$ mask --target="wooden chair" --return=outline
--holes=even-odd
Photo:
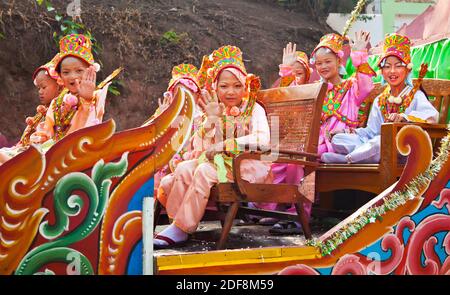
[[[247,182],[241,178],[240,166],[243,161],[248,159],[261,160],[268,160],[267,156],[273,156],[270,162],[277,163],[289,163],[303,165],[305,170],[305,177],[312,176],[318,165],[318,159],[317,150],[319,134],[321,109],[326,92],[326,85],[321,83],[284,88],[278,88],[259,91],[258,100],[264,105],[271,127],[271,143],[274,148],[266,150],[251,151],[243,152],[233,160],[233,169],[234,183],[221,183],[214,186],[211,191],[210,199],[216,202],[218,207],[228,203],[227,211],[217,249],[223,249],[235,218],[239,211],[256,215],[267,216],[273,216],[297,220],[301,223],[306,238],[311,238],[311,230],[303,209],[303,203],[306,197],[298,185],[284,184],[256,184]],[[281,203],[294,203],[298,214],[292,214],[281,212],[250,209],[242,205],[248,202]]]
[[[384,123],[381,129],[381,158],[379,164],[323,164],[319,165],[316,175],[316,188],[318,192],[327,192],[344,189],[352,189],[365,191],[379,194],[396,181],[403,171],[404,165],[399,161],[397,149],[395,142],[398,131],[405,125],[410,123]],[[450,97],[450,80],[428,79],[424,79],[422,86],[429,97],[435,98],[430,100],[434,106],[440,113],[439,124],[417,124],[427,131],[434,143],[435,148],[439,147],[440,139],[446,136],[446,123],[448,116]],[[366,119],[375,98],[381,93],[384,88],[380,84],[376,84],[374,89],[366,100],[362,109],[366,114]],[[362,122],[365,127],[366,121]]]

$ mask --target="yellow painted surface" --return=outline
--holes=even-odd
[[[297,260],[306,260],[318,258],[322,255],[313,247],[306,247],[276,247],[255,249],[233,250],[227,250],[204,252],[190,253],[180,253],[158,256],[156,258],[156,263],[159,271],[178,269],[184,269],[204,267],[235,265],[238,270],[240,265],[262,263],[283,262]]]

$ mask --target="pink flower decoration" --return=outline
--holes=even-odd
[[[45,114],[47,112],[47,108],[45,106],[41,105],[39,105],[36,110],[37,110],[38,113]]]
[[[185,86],[195,93],[198,92],[198,88],[197,86],[192,80],[183,78],[179,80],[179,83],[183,84]]]
[[[327,85],[327,89],[330,90],[331,90],[335,87],[334,86],[332,83],[328,83]]]
[[[28,125],[32,125],[34,120],[33,119],[32,117],[27,117],[26,120],[26,124]]]
[[[66,94],[64,97],[63,101],[64,103],[65,104],[71,108],[72,107],[77,105],[78,103],[78,98],[75,96],[71,94]]]
[[[95,72],[99,72],[101,68],[100,64],[96,63],[93,64]]]
[[[337,54],[339,58],[343,58],[344,57],[344,53],[343,50],[339,50]]]
[[[59,76],[55,69],[51,68],[48,70],[48,72],[51,78],[56,79],[58,79]]]
[[[63,80],[59,77],[57,79],[57,84],[60,86],[64,86],[64,84]]]
[[[231,106],[230,112],[229,110],[230,115],[235,117],[239,115],[240,113],[240,111],[238,107],[237,106],[233,106],[232,108]]]

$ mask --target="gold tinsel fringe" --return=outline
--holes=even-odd
[[[352,12],[350,17],[347,21],[343,31],[342,36],[346,36],[354,23],[357,19],[357,18],[360,14],[364,6],[366,5],[367,1],[368,0],[359,0],[355,8]]]

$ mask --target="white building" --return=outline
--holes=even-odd
[[[353,25],[349,33],[350,38],[354,36],[355,32],[362,29],[370,32],[372,37],[372,47],[380,43],[383,39],[385,34],[395,32],[405,24],[408,24],[424,11],[428,7],[436,2],[435,0],[375,0],[367,6],[365,13],[361,15],[359,19]],[[330,13],[327,19],[327,24],[336,31],[341,33],[351,14]]]

